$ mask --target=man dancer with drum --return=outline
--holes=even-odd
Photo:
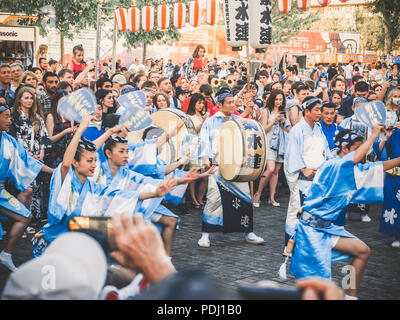
[[[305,98],[302,106],[303,110],[303,116],[299,122],[293,127],[289,133],[285,154],[284,170],[290,191],[290,195],[285,226],[285,245],[294,234],[295,227],[297,222],[297,213],[307,195],[308,190],[312,183],[314,177],[317,170],[330,154],[329,145],[320,125],[319,121],[321,117],[321,100],[315,97],[309,97]],[[284,255],[287,255],[285,246]]]
[[[264,239],[256,235],[253,231],[253,211],[248,182],[234,183],[224,180],[217,171],[215,174],[209,177],[207,196],[207,202],[202,215],[202,236],[197,245],[203,247],[211,247],[209,235],[212,232],[244,232],[246,241],[252,244],[260,244],[265,242]],[[200,138],[205,145],[201,153],[205,164],[205,170],[208,171],[212,164],[218,166],[217,151],[217,143],[221,128],[225,122],[234,119],[234,99],[231,93],[224,93],[217,96],[219,110],[215,115],[205,120],[200,133]]]

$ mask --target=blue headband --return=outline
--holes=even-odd
[[[316,98],[313,98],[303,103],[301,106],[302,111],[304,112],[308,107],[314,103],[318,103],[321,104],[322,102],[322,100],[318,98],[314,97]]]
[[[1,113],[10,109],[12,109],[7,105],[1,105],[0,108],[0,113]]]
[[[350,132],[344,135],[344,136],[334,143],[336,151],[340,151],[343,146],[347,146],[351,145],[353,141],[360,138],[360,136],[354,131],[350,131]]]
[[[217,100],[218,103],[223,103],[225,99],[229,97],[233,97],[233,95],[232,94],[227,92],[228,93],[225,93],[218,95]]]

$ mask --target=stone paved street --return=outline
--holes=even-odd
[[[182,216],[180,228],[177,232],[172,255],[174,265],[178,270],[191,269],[198,269],[205,270],[219,283],[229,289],[235,289],[242,284],[249,283],[254,283],[261,280],[278,280],[277,273],[284,260],[282,255],[284,236],[284,224],[286,213],[288,193],[275,199],[282,204],[280,208],[275,208],[263,201],[260,208],[255,210],[255,233],[266,240],[265,245],[253,245],[245,243],[243,234],[217,234],[211,235],[211,248],[199,248],[197,242],[201,235],[201,210],[190,209],[190,214]],[[374,205],[371,209],[372,222],[368,223],[360,222],[357,214],[351,215],[346,228],[365,242],[371,249],[371,256],[361,283],[359,295],[360,299],[400,299],[400,250],[390,248],[391,239],[379,233],[380,206]],[[31,247],[29,239],[23,239],[19,242],[15,255],[14,262],[18,266],[31,258]],[[347,263],[341,262],[333,265],[333,280],[340,285],[345,274],[340,272]],[[9,272],[0,264],[0,290],[2,289]],[[288,281],[285,283],[290,285],[294,283],[294,278],[288,273]],[[4,241],[0,241],[0,249],[4,247]]]

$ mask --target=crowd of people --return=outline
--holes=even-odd
[[[269,185],[268,204],[278,207],[277,196],[279,175],[283,170],[290,192],[285,229],[284,255],[291,256],[287,246],[290,239],[296,239],[300,208],[305,207],[312,211],[310,202],[315,196],[315,181],[321,178],[318,169],[325,170],[328,159],[343,158],[360,148],[353,166],[361,163],[372,168],[375,164],[400,157],[400,89],[398,65],[381,63],[367,65],[352,61],[345,65],[318,65],[308,73],[306,80],[300,80],[296,66],[289,66],[284,70],[274,70],[266,64],[262,65],[247,86],[248,71],[245,63],[230,63],[206,58],[206,47],[198,45],[189,60],[183,65],[148,58],[143,65],[138,57],[131,66],[123,66],[119,60],[113,75],[108,65],[104,64],[98,80],[94,79],[94,63],[85,59],[84,47],[74,46],[72,61],[65,66],[47,57],[46,46],[41,46],[36,58],[37,64],[26,70],[21,61],[0,65],[0,118],[2,166],[0,180],[0,236],[8,235],[6,246],[0,254],[1,263],[12,271],[17,271],[11,257],[19,238],[33,234],[34,256],[41,256],[56,238],[68,231],[68,221],[72,216],[89,215],[88,211],[93,210],[99,215],[107,211],[113,201],[119,201],[119,207],[126,205],[124,210],[143,214],[145,218],[158,226],[167,256],[171,255],[174,234],[189,204],[203,211],[202,237],[197,244],[202,247],[210,247],[210,233],[225,230],[224,198],[221,194],[221,181],[213,176],[218,171],[212,139],[225,121],[238,117],[259,122],[266,134],[265,156],[267,161],[266,171],[256,182],[256,190],[252,203],[257,209]],[[175,129],[149,143],[130,144],[126,139],[127,128],[118,124],[118,97],[138,89],[146,94],[146,110],[149,115],[167,108],[183,111],[192,122],[197,135],[209,146],[197,163],[204,171],[194,169],[178,174],[189,161],[189,156],[184,156],[173,163],[163,163],[158,154],[159,147],[179,131],[184,123],[178,123]],[[393,238],[392,248],[400,248],[400,209],[399,172],[392,163],[383,166],[386,171],[382,200],[383,206],[380,231]],[[81,88],[91,88],[97,99],[97,111],[77,124],[63,118],[57,111],[58,104],[66,96]],[[369,255],[369,247],[348,233],[333,233],[331,247],[354,256],[359,281]],[[355,115],[355,109],[370,101],[382,101],[387,107],[387,123],[370,131]],[[344,226],[349,213],[358,213],[362,222],[370,222],[368,203],[380,202],[380,197],[365,197],[357,203],[349,201],[339,209],[340,214],[333,219],[336,226]],[[175,215],[165,198],[176,186],[189,184],[185,197],[183,193]],[[261,244],[264,240],[253,232],[252,224],[242,230],[248,243]],[[157,160],[151,170],[145,170],[135,162],[144,154]],[[293,271],[299,278],[308,274],[298,265],[300,249],[295,249]],[[236,184],[228,188],[249,193],[242,185]],[[85,199],[99,203],[97,207],[86,205]],[[349,244],[339,240],[344,238],[356,241]],[[167,275],[173,269],[166,261]],[[317,275],[329,278],[330,272],[321,273]],[[6,148],[11,146],[11,152],[7,157]],[[130,260],[119,256],[118,262]],[[353,291],[347,294],[353,298],[357,292]],[[101,174],[95,165],[100,161]],[[47,223],[42,229],[37,230],[42,223]],[[355,173],[357,182],[361,173]],[[128,186],[121,192],[121,185]]]

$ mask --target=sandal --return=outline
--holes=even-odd
[[[21,237],[22,239],[26,239],[28,237],[25,231]]]

